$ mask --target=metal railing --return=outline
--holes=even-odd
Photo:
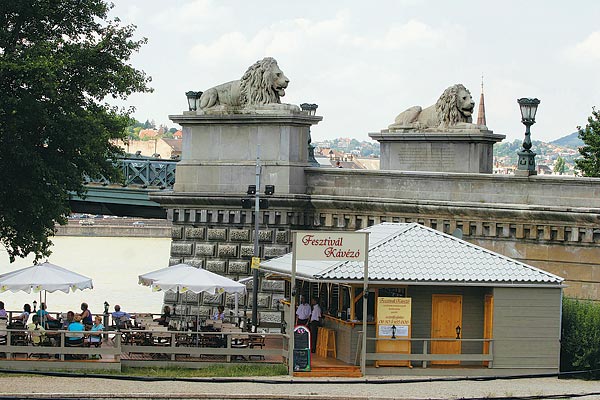
[[[175,182],[175,176],[177,161],[171,160],[154,159],[132,158],[115,159],[114,163],[122,172],[123,182],[111,182],[105,177],[92,178],[88,176],[84,176],[84,184],[97,184],[106,185],[118,183],[125,187],[132,185],[144,188],[151,187],[156,187],[161,189],[172,188]]]
[[[78,332],[61,330],[57,331],[46,330],[45,335],[52,338],[53,345],[33,345],[29,331],[21,329],[6,329],[0,336],[0,353],[4,353],[7,360],[29,359],[32,355],[63,360],[81,357],[87,359],[94,355],[113,357],[116,363],[135,354],[135,362],[142,363],[149,361],[170,361],[201,362],[203,357],[210,358],[209,362],[230,362],[234,360],[273,363],[281,363],[288,356],[285,347],[285,335],[274,333],[220,332],[165,331],[133,329],[101,332],[105,338],[96,348],[95,344],[76,346],[66,345],[69,336],[74,334],[89,335],[90,331]]]

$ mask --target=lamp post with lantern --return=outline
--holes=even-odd
[[[532,144],[530,136],[530,128],[535,122],[535,117],[540,100],[536,98],[521,98],[517,100],[520,107],[522,119],[522,123],[526,126],[525,137],[522,145],[522,149],[517,153],[519,157],[518,160],[518,165],[515,174],[520,175],[528,176],[537,174],[536,170],[535,159],[536,154],[531,150]]]

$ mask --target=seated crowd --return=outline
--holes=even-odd
[[[165,305],[159,318],[153,318],[151,314],[141,314],[133,315],[122,310],[119,304],[114,305],[114,311],[108,315],[107,304],[103,315],[93,315],[87,303],[81,303],[79,314],[72,311],[65,313],[48,313],[46,304],[41,302],[38,310],[32,310],[31,304],[24,304],[22,312],[7,312],[4,307],[4,303],[0,300],[0,321],[4,320],[5,326],[10,329],[20,329],[27,332],[28,342],[34,345],[59,345],[64,340],[64,346],[83,346],[90,345],[99,347],[102,342],[102,332],[106,329],[111,331],[135,329],[144,329],[153,330],[157,326],[172,329],[176,327],[181,328],[181,318],[174,320],[170,305]],[[192,322],[185,322],[186,330],[219,331],[225,319],[225,308],[220,304],[214,313],[203,323],[197,319]],[[103,320],[112,316],[112,325],[104,327]],[[66,331],[63,336],[56,331]],[[238,329],[242,328],[241,323]]]

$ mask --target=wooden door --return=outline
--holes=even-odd
[[[460,337],[462,338],[462,295],[434,295],[432,297],[432,311],[431,334],[432,339],[440,338],[457,339],[457,326],[461,331]],[[461,342],[458,340],[451,340],[447,341],[431,341],[431,354],[461,354]],[[438,364],[451,365],[460,364],[460,361],[432,361],[432,364]]]
[[[484,326],[483,339],[493,339],[493,296],[488,294],[489,295],[485,295],[484,308]],[[484,342],[483,347],[483,354],[489,354],[490,342]],[[489,362],[487,361],[483,362],[483,366],[488,366]]]

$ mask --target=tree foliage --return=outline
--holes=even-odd
[[[3,2],[0,11],[0,146],[2,153],[0,164],[3,180],[0,190],[0,241],[6,248],[11,260],[34,253],[38,259],[49,254],[50,241],[48,237],[53,235],[55,222],[64,224],[69,213],[69,190],[83,196],[82,174],[114,176],[116,172],[107,160],[121,151],[109,140],[124,137],[130,110],[122,110],[104,103],[107,97],[124,99],[133,92],[148,92],[150,77],[126,63],[146,40],[133,40],[134,26],[122,25],[118,19],[111,19],[108,14],[112,6],[103,0],[20,0]]]
[[[582,158],[576,160],[576,167],[582,172],[584,176],[593,177],[600,177],[600,112],[593,106],[592,114],[588,119],[588,123],[584,129],[578,126],[579,134],[579,138],[584,142],[584,146],[580,147],[579,151],[582,156]]]
[[[560,156],[558,156],[554,165],[553,171],[556,173],[558,173],[560,175],[564,174],[566,171],[566,164],[564,158],[563,158]]]
[[[569,371],[596,370],[595,376],[600,377],[600,328],[600,304],[589,301],[563,298],[561,353],[561,371]]]

